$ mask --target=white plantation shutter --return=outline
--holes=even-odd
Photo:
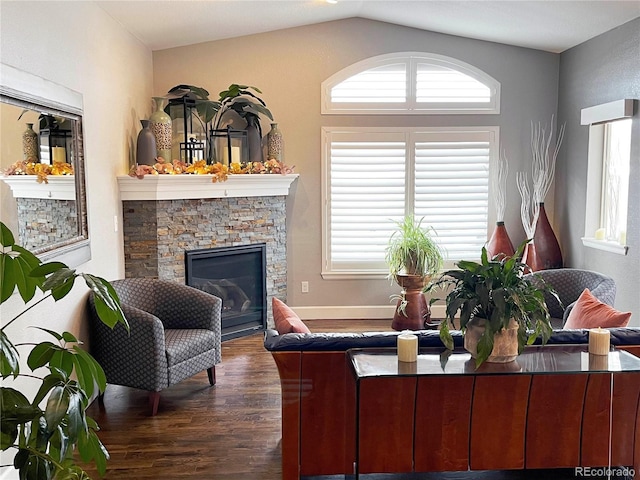
[[[330,230],[329,241],[330,246],[329,269],[334,271],[372,269],[384,269],[384,251],[396,222],[403,217],[405,209],[405,176],[406,142],[404,133],[336,133],[327,136],[327,142],[330,153],[329,164],[328,197],[326,209],[328,213]]]
[[[331,89],[331,101],[341,103],[362,103],[381,102],[385,103],[402,102],[406,102],[407,92],[406,65],[402,64],[393,64],[371,69],[370,69],[355,75],[342,82]]]
[[[491,99],[491,88],[472,77],[456,70],[438,65],[419,63],[417,69],[416,92],[416,99],[418,103],[424,102],[457,103],[488,103]]]
[[[325,240],[323,275],[328,278],[333,274],[387,273],[384,254],[389,238],[405,214],[413,212],[417,218],[424,218],[423,225],[433,227],[436,241],[444,250],[448,266],[460,259],[477,260],[487,237],[489,202],[489,167],[496,148],[497,127],[431,129],[414,132],[409,128],[391,128],[383,130],[367,128],[351,129],[347,132],[342,129],[324,127],[323,132],[326,153],[325,166],[325,206],[324,210]]]
[[[322,114],[370,114],[374,113],[391,114],[499,114],[500,83],[477,68],[453,58],[435,54],[415,52],[406,52],[377,56],[357,63],[338,72],[322,83]]]
[[[448,260],[452,261],[478,258],[487,237],[489,190],[489,168],[493,136],[492,132],[444,132],[422,133],[415,135],[415,196],[414,213],[419,218],[424,217],[424,223],[433,227],[437,234],[438,243],[445,248]]]

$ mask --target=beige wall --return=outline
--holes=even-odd
[[[4,63],[54,82],[81,93],[84,98],[84,122],[89,226],[93,259],[81,266],[81,270],[97,274],[111,280],[123,276],[122,233],[114,231],[114,216],[121,216],[121,210],[115,176],[126,172],[131,145],[139,128],[138,118],[146,118],[151,111],[152,65],[151,52],[117,24],[92,2],[4,2],[0,2],[0,60]],[[25,326],[38,324],[57,331],[68,330],[87,338],[83,325],[87,288],[80,281],[69,296],[56,304],[50,301],[37,307],[8,329],[13,340],[31,341],[41,336],[38,332]],[[15,296],[0,307],[2,320],[6,322],[22,309],[22,302]],[[11,471],[0,471],[0,475],[11,475]]]
[[[204,87],[209,90],[213,99],[232,82],[258,86],[284,135],[286,163],[295,165],[300,177],[289,200],[290,213],[288,251],[288,302],[306,316],[327,316],[336,310],[324,311],[318,307],[371,305],[387,307],[389,296],[397,290],[386,280],[323,280],[321,276],[321,182],[320,127],[353,124],[355,116],[321,116],[320,111],[320,86],[323,80],[353,63],[369,57],[399,51],[419,51],[451,56],[478,67],[502,83],[502,113],[498,115],[465,115],[464,121],[471,125],[499,125],[501,143],[512,159],[506,218],[507,226],[515,242],[525,239],[519,217],[520,200],[514,180],[516,170],[530,170],[530,120],[548,122],[557,105],[558,55],[434,33],[363,19],[350,19],[154,52],[154,94],[162,94],[175,85],[185,83]],[[456,125],[456,119],[449,116],[391,116],[394,125]],[[389,122],[389,117],[375,118],[358,116],[369,126]],[[300,294],[300,281],[309,281],[310,293]],[[347,310],[337,309],[338,316],[351,315]],[[265,121],[263,131],[270,129]]]

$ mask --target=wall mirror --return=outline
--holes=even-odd
[[[42,78],[0,63],[0,194],[0,220],[12,230],[18,243],[32,251],[43,261],[59,260],[73,268],[91,259],[87,217],[82,126],[83,103],[81,94]],[[47,182],[37,182],[37,175],[4,175],[5,171],[17,161],[25,160],[26,151],[31,152],[28,159],[44,165],[57,166],[58,171],[67,171],[67,175],[47,175]],[[25,136],[32,138],[26,142],[32,147],[24,147]]]

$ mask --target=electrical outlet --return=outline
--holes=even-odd
[[[309,282],[307,281],[302,281],[301,284],[301,292],[304,293],[309,293]]]

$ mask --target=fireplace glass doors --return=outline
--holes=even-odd
[[[258,244],[185,251],[185,272],[186,284],[214,295],[222,299],[222,341],[251,334],[266,327],[267,312],[266,307],[266,244]]]

